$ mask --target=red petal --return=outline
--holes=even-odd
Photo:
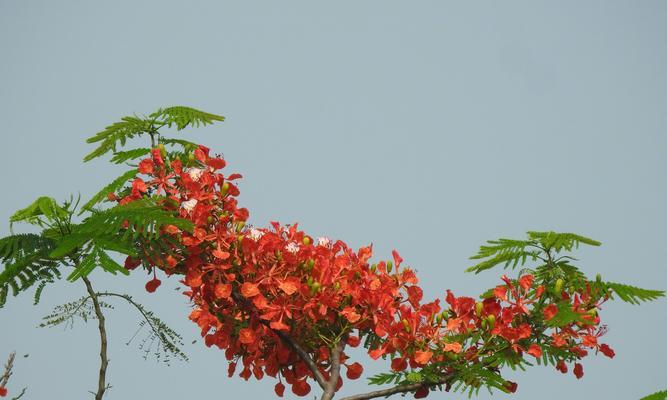
[[[217,169],[221,169],[225,167],[226,165],[226,161],[225,163],[224,159],[218,158],[212,158],[207,161],[207,165],[217,170]]]
[[[285,386],[281,383],[280,382],[276,384],[274,388],[275,393],[280,397],[283,397],[285,389]]]
[[[155,278],[146,283],[145,288],[149,293],[151,293],[155,292],[157,288],[161,285],[161,281],[159,279]]]
[[[357,362],[354,363],[350,365],[346,365],[347,369],[346,375],[348,379],[355,380],[353,379],[358,379],[361,375],[363,371],[363,368],[361,364]]]
[[[399,254],[396,250],[392,250],[392,255],[397,269],[403,261]]]

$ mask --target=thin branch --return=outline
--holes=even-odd
[[[25,393],[27,389],[25,386],[20,393],[16,396],[11,399],[13,400],[17,400],[21,398]]]
[[[271,330],[297,354],[308,367],[313,374],[316,381],[323,390],[327,389],[328,384],[324,377],[313,360],[305,349],[304,349],[284,332],[271,328],[269,322],[260,318],[258,318],[260,322]],[[253,306],[241,295],[234,290],[232,293],[232,298],[236,301],[244,305],[249,309],[252,310]]]
[[[5,370],[3,374],[0,378],[0,387],[4,387],[6,386],[8,381],[12,374],[13,364],[15,357],[15,352],[11,352],[9,356],[7,361],[5,365]]]
[[[92,299],[96,316],[98,320],[98,327],[100,334],[100,339],[101,343],[100,350],[100,357],[101,361],[100,366],[97,392],[95,395],[95,400],[102,400],[102,399],[107,388],[106,381],[106,372],[108,364],[107,349],[107,336],[105,326],[105,319],[98,301],[98,294],[94,291],[90,281],[84,276],[81,277],[85,284],[90,297]]]
[[[430,387],[445,384],[451,377],[451,375],[446,375],[438,380],[437,382],[429,383],[418,383],[399,385],[392,388],[385,389],[341,398],[340,400],[367,400],[380,397],[387,397],[395,394],[411,392],[415,391],[423,387]]]
[[[0,388],[4,388],[6,387],[10,377],[12,376],[13,365],[15,357],[15,352],[11,352],[9,356],[7,361],[5,365],[5,369],[3,374],[0,378]],[[17,400],[21,398],[25,393],[27,389],[25,386],[18,395],[12,398],[12,400]]]
[[[331,400],[335,394],[337,385],[340,377],[340,358],[346,344],[346,336],[342,336],[338,341],[331,351],[331,372],[330,377],[327,383],[327,386],[320,400]]]

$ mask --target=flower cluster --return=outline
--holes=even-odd
[[[579,379],[583,373],[579,360],[591,349],[613,358],[613,350],[598,341],[604,330],[595,311],[605,299],[605,293],[597,293],[588,286],[563,290],[562,282],[538,283],[533,275],[527,273],[515,280],[502,276],[503,284],[488,292],[481,301],[446,292],[444,308],[439,301],[425,302],[414,271],[404,266],[399,253],[393,251],[391,260],[371,264],[372,246],[354,250],[342,241],[322,237],[315,239],[299,229],[297,225],[282,225],[274,221],[269,228],[247,227],[248,211],[237,204],[239,190],[235,183],[240,174],[223,175],[220,171],[225,165],[224,158],[211,156],[208,148],[200,146],[189,156],[170,156],[161,148],[153,148],[151,156],[138,163],[139,174],[123,195],[110,194],[108,198],[123,204],[149,196],[157,198],[164,207],[191,221],[195,228],[188,232],[166,225],[161,233],[177,239],[169,256],[143,264],[154,276],[146,285],[146,291],[153,292],[160,286],[157,269],[168,275],[181,275],[194,306],[190,319],[198,325],[207,345],[225,350],[231,377],[238,369],[242,378],[271,376],[278,379],[275,390],[280,397],[288,384],[295,395],[304,396],[311,391],[310,380],[328,379],[343,365],[347,379],[359,378],[364,368],[344,351],[346,347],[357,347],[363,339],[371,359],[390,358],[393,372],[428,369],[430,374],[442,377],[447,388],[458,379],[472,386],[482,383],[461,373],[475,366],[483,366],[487,371],[498,372],[503,360],[519,359],[527,354],[535,358],[556,359],[558,371],[567,372],[567,363],[575,362],[574,373]],[[133,270],[142,263],[138,258],[127,257],[125,267]],[[511,392],[516,390],[516,383],[504,381],[500,389]],[[415,397],[425,397],[429,392],[429,384],[416,390]],[[344,383],[340,377],[336,390]]]

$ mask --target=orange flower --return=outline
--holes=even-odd
[[[247,298],[253,297],[259,294],[259,292],[258,285],[249,282],[245,282],[241,287],[241,294]]]
[[[254,343],[256,339],[255,332],[255,331],[249,328],[244,328],[239,331],[239,342],[243,343],[244,344],[249,344]]]
[[[434,354],[430,351],[416,351],[414,357],[414,361],[419,364],[424,365],[426,365]]]

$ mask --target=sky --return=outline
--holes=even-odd
[[[84,200],[125,170],[100,160],[83,163],[82,157],[93,149],[84,140],[127,114],[149,114],[161,106],[184,105],[227,116],[225,123],[184,133],[184,138],[202,143],[225,155],[229,170],[243,173],[240,202],[251,210],[251,223],[264,227],[269,221],[296,222],[309,233],[343,239],[356,248],[373,242],[376,258],[388,258],[393,248],[417,271],[427,298],[443,298],[446,289],[472,297],[499,283],[500,270],[474,275],[463,273],[483,241],[501,237],[522,238],[530,230],[575,232],[602,241],[602,247],[577,250],[578,264],[588,275],[649,288],[666,289],[667,157],[667,3],[660,1],[347,1],[118,1],[110,2],[1,0],[0,7],[0,172],[3,184],[0,213],[0,237],[9,234],[8,216],[43,194],[63,200],[79,192]],[[120,302],[108,314],[111,389],[106,399],[272,398],[274,381],[227,378],[224,353],[204,346],[196,326],[187,319],[190,309],[174,278],[150,296],[143,288],[148,278],[139,273],[119,278],[97,271],[91,276],[96,289],[129,293],[182,334],[190,361],[166,364],[144,358],[134,339],[140,317]],[[601,356],[585,358],[583,380],[540,366],[506,376],[520,384],[514,399],[633,399],[666,388],[665,298],[639,307],[620,302],[606,303],[600,315],[610,328],[605,340],[617,351],[613,360]],[[80,298],[86,290],[81,282],[60,281],[45,290],[41,304],[33,306],[31,292],[9,300],[0,313],[0,358],[14,350],[18,355],[9,390],[28,387],[25,399],[86,398],[97,383],[99,340],[95,323],[78,321],[72,329],[36,327],[55,305]],[[365,379],[344,383],[344,395],[368,390]],[[387,365],[367,362],[364,378],[387,369]],[[459,394],[431,393],[430,399],[463,399]],[[479,399],[506,399],[509,395],[481,393]]]

